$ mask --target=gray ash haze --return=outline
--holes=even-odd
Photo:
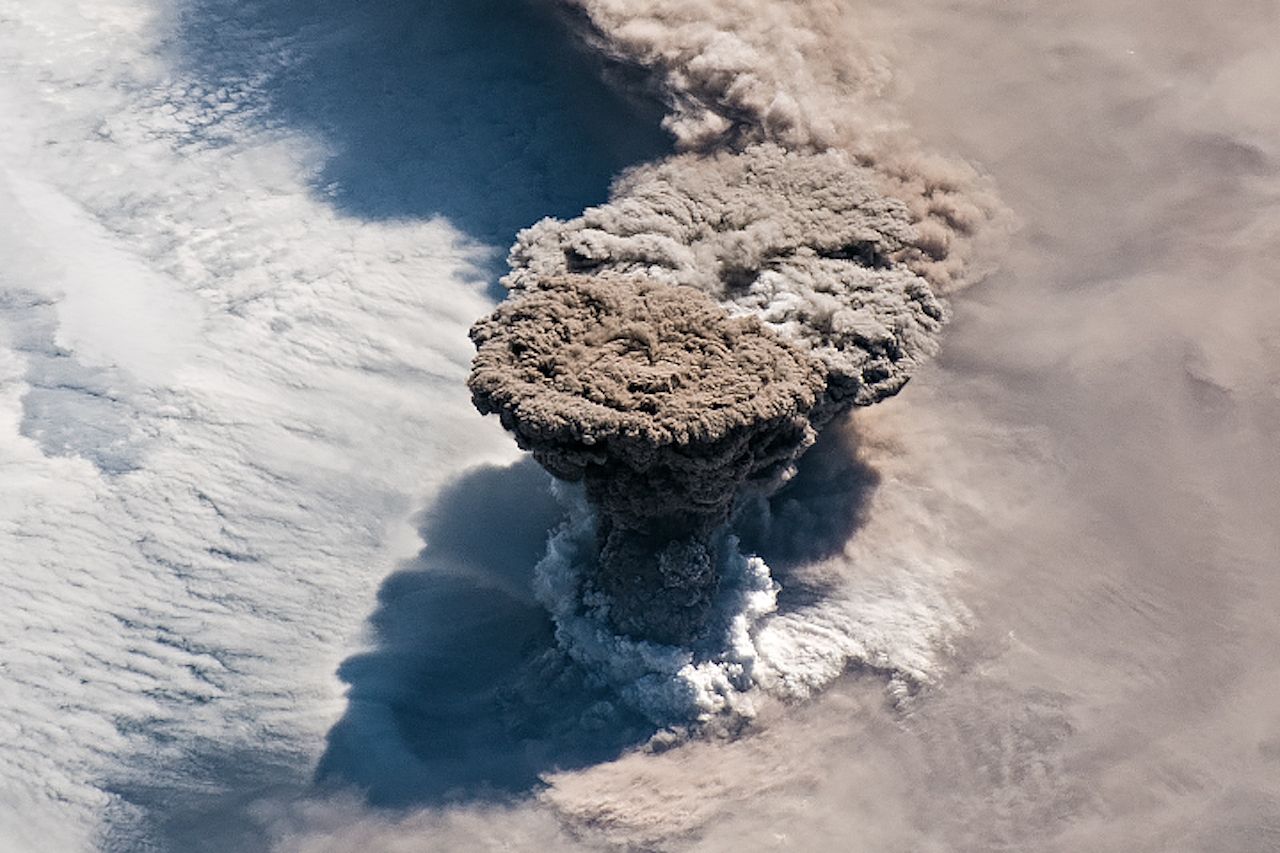
[[[1269,853],[1280,848],[1280,185],[1280,9],[1271,0],[1222,2],[622,2],[172,0],[0,2],[0,830],[4,851],[444,851],[465,850]],[[650,566],[709,568],[718,579],[689,642],[655,643],[617,630],[598,584],[603,508],[630,497],[703,501],[697,539],[709,562],[674,546]],[[560,404],[518,424],[559,423],[541,460],[581,466],[581,482],[553,478],[471,399],[474,322],[531,312],[495,332],[550,349],[561,378],[621,405],[609,419]],[[662,490],[623,465],[717,385],[738,401],[685,436],[701,450]],[[742,477],[730,507],[694,475],[715,435]],[[546,310],[607,357],[588,366],[545,342]],[[538,404],[546,376],[529,364],[491,387],[509,405]],[[611,423],[628,454],[592,457],[580,436]],[[787,440],[756,449],[770,411]],[[696,351],[711,371],[647,354]],[[775,374],[730,375],[769,352]],[[682,307],[672,322],[653,324],[649,306]],[[621,469],[591,485],[600,458]]]

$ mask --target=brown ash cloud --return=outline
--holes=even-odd
[[[561,6],[615,83],[662,101],[679,153],[619,175],[608,201],[568,220],[546,219],[521,232],[509,256],[508,299],[471,332],[478,350],[469,384],[479,411],[499,414],[505,427],[557,478],[581,483],[597,515],[597,549],[580,593],[621,634],[661,643],[685,645],[700,637],[721,579],[723,526],[744,494],[770,492],[787,480],[818,431],[848,408],[873,404],[900,391],[916,367],[934,354],[947,311],[943,294],[969,280],[972,237],[996,210],[971,168],[922,155],[874,106],[885,79],[878,64],[844,45],[834,50],[850,23],[825,5],[724,2],[697,5],[574,0]]]
[[[770,143],[755,145],[739,153],[685,154],[628,172],[617,183],[611,200],[569,221],[546,219],[521,234],[510,255],[512,271],[505,280],[517,299],[548,277],[573,272],[585,274],[628,273],[700,289],[736,313],[750,312],[780,336],[822,362],[828,374],[828,403],[868,405],[901,389],[916,364],[933,354],[946,310],[927,280],[910,268],[919,229],[905,203],[879,193],[876,172],[856,164],[847,152],[795,153]]]
[[[611,601],[613,622],[622,631],[674,643],[689,638],[701,623],[716,584],[710,535],[727,519],[737,493],[753,484],[765,487],[781,478],[816,435],[809,418],[826,388],[822,365],[776,335],[753,316],[734,316],[701,292],[636,276],[571,274],[544,278],[537,288],[505,303],[471,331],[478,350],[470,383],[475,403],[483,413],[493,412],[546,469],[561,479],[583,482],[589,499],[599,512],[600,569],[594,586]]]
[[[768,141],[794,152],[842,151],[873,170],[882,190],[908,206],[916,226],[909,265],[941,292],[952,291],[973,281],[982,271],[973,263],[980,238],[1003,214],[1002,205],[970,165],[923,150],[887,106],[893,78],[880,49],[861,32],[851,5],[833,0],[804,0],[778,3],[771,0],[559,0],[584,41],[602,58],[608,75],[619,85],[641,91],[665,105],[664,127],[672,134],[679,150],[699,152],[738,151]]]

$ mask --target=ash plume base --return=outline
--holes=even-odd
[[[557,644],[571,659],[608,688],[622,706],[642,715],[658,728],[648,747],[659,749],[690,735],[733,736],[752,723],[770,704],[807,700],[853,666],[885,676],[896,701],[907,700],[932,681],[933,661],[965,616],[918,582],[918,577],[949,573],[945,558],[926,568],[916,565],[917,558],[886,547],[874,555],[880,564],[861,581],[845,577],[817,598],[788,600],[769,565],[759,556],[742,552],[737,522],[717,532],[714,543],[718,583],[697,633],[673,644],[620,632],[610,615],[614,600],[593,590],[599,570],[598,515],[580,486],[553,480],[552,489],[567,518],[549,537],[546,553],[534,568],[534,594],[552,616]],[[767,500],[754,511],[770,513]],[[900,587],[886,590],[885,577]]]

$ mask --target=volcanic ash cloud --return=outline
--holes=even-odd
[[[593,549],[574,548],[577,612],[631,640],[714,650],[716,625],[728,625],[716,598],[729,566],[738,565],[726,526],[745,493],[768,493],[786,481],[818,430],[852,406],[872,404],[900,391],[917,365],[932,355],[947,313],[941,295],[966,281],[970,236],[994,211],[967,168],[922,156],[869,107],[884,77],[874,62],[859,59],[837,10],[822,3],[758,4],[742,0],[696,3],[565,0],[572,22],[616,82],[662,100],[679,154],[627,171],[615,181],[609,201],[568,220],[545,219],[522,232],[511,250],[507,300],[471,331],[478,350],[469,384],[480,412],[499,414],[503,424],[556,478],[581,483],[596,517]],[[552,607],[563,630],[574,608]]]
[[[764,143],[738,153],[686,154],[632,172],[618,182],[611,201],[569,221],[545,220],[522,233],[511,254],[510,298],[471,332],[478,349],[470,384],[478,409],[499,414],[503,424],[555,477],[584,483],[588,500],[599,510],[598,565],[584,594],[604,596],[615,631],[665,643],[688,643],[703,625],[720,579],[712,539],[745,489],[769,492],[786,479],[820,427],[849,406],[870,404],[898,391],[916,363],[931,353],[944,311],[925,279],[907,267],[915,231],[907,206],[877,193],[873,174],[841,152],[798,154]]]
[[[759,143],[774,143],[794,152],[843,151],[873,170],[880,189],[908,206],[916,227],[911,238],[914,252],[908,264],[941,292],[955,291],[981,273],[972,262],[980,233],[999,234],[986,226],[1004,217],[1002,206],[969,165],[922,151],[889,110],[885,96],[892,79],[881,51],[862,34],[850,3],[823,0],[559,0],[584,42],[593,48],[616,84],[645,94],[666,106],[663,123],[682,152],[739,152]]]
[[[907,204],[881,194],[876,172],[856,164],[847,152],[795,153],[765,142],[737,153],[685,154],[629,172],[616,183],[611,201],[569,221],[544,220],[521,234],[510,255],[512,270],[505,280],[517,300],[527,291],[536,291],[546,277],[573,272],[593,275],[627,273],[699,289],[737,313],[752,313],[777,334],[821,362],[828,375],[828,405],[871,404],[899,390],[917,363],[932,354],[945,311],[926,278],[910,268],[919,257],[918,230]]]
[[[496,413],[522,446],[557,478],[583,482],[588,499],[598,510],[599,567],[589,584],[609,601],[613,626],[625,633],[669,643],[687,642],[702,624],[717,584],[710,536],[727,520],[736,495],[753,484],[764,488],[778,481],[815,436],[810,417],[827,388],[822,364],[771,331],[756,316],[734,316],[702,292],[636,274],[550,275],[506,302],[472,329],[478,350],[470,383],[477,408]]]

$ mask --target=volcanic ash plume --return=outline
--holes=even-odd
[[[702,623],[716,584],[708,536],[726,521],[736,494],[749,483],[774,483],[815,436],[809,417],[825,390],[821,365],[771,332],[756,317],[734,316],[699,291],[638,276],[567,274],[547,277],[474,327],[472,336],[478,348],[470,385],[481,412],[497,412],[508,429],[555,477],[584,483],[588,498],[599,510],[600,569],[593,586],[612,603],[612,618],[618,630],[667,642],[686,641]]]
[[[847,152],[795,153],[766,142],[737,153],[685,154],[630,172],[615,184],[612,201],[568,222],[546,219],[521,234],[510,256],[512,271],[504,280],[517,300],[538,289],[546,278],[569,273],[596,275],[623,273],[699,289],[738,314],[750,312],[783,338],[822,363],[829,386],[824,407],[873,403],[898,391],[917,362],[932,354],[945,312],[927,281],[908,267],[918,253],[912,242],[918,233],[907,205],[878,193],[875,171],[854,164]]]
[[[906,203],[915,224],[906,263],[943,292],[968,284],[977,274],[972,261],[976,234],[1000,212],[1000,206],[968,165],[923,152],[887,110],[884,94],[891,80],[885,61],[859,30],[848,3],[831,0],[559,0],[583,38],[605,62],[606,73],[620,85],[639,90],[667,105],[664,125],[683,152],[741,151],[754,144],[771,141],[793,152],[843,151],[874,170],[876,184],[887,194]]]
[[[743,586],[771,596],[766,566],[741,562],[724,527],[744,493],[770,493],[786,480],[820,428],[853,405],[870,405],[900,390],[917,364],[933,354],[946,309],[938,294],[964,281],[967,238],[992,209],[972,187],[970,171],[920,156],[866,107],[883,76],[841,40],[838,9],[819,3],[579,1],[566,4],[580,33],[599,53],[611,78],[663,99],[680,154],[628,171],[615,182],[609,201],[565,222],[548,218],[521,233],[510,254],[509,298],[471,331],[478,350],[469,384],[480,412],[500,414],[503,425],[558,479],[581,483],[594,515],[594,548],[573,547],[573,607],[551,604],[564,639],[576,613],[625,640],[691,648],[721,642],[708,636],[733,621],[713,611],[734,596],[728,575],[759,577]]]

